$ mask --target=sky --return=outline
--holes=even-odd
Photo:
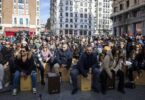
[[[40,23],[42,24],[46,24],[47,20],[50,16],[50,7],[49,9],[50,5],[50,0],[40,0]]]

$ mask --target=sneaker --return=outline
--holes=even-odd
[[[71,93],[73,95],[77,93],[78,91],[78,89],[73,89]]]
[[[32,89],[33,93],[34,94],[38,93],[37,92],[36,88],[34,88]]]
[[[12,95],[15,96],[17,95],[17,89],[13,89]]]
[[[45,86],[45,81],[43,80],[41,80],[41,85],[44,86]]]

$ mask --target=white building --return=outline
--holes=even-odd
[[[50,3],[50,12],[51,26],[51,30],[53,33],[60,34],[67,34],[84,35],[91,35],[95,33],[95,16],[96,18],[95,9],[96,11],[95,4],[96,0],[51,0]]]
[[[104,34],[108,33],[112,34],[112,19],[111,21],[110,17],[112,13],[112,5],[113,1],[111,0],[96,0],[96,27],[95,31],[96,29],[96,34]]]

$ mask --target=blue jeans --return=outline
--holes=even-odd
[[[92,80],[92,89],[99,90],[100,90],[100,73],[99,69],[95,68],[93,68],[92,71],[92,77],[93,75]],[[73,66],[72,70],[70,72],[70,77],[71,75],[73,89],[78,89],[78,87],[77,84],[78,86],[77,81],[78,83],[77,77],[80,73],[81,74],[78,68],[75,67],[77,66]]]
[[[21,72],[17,70],[14,75],[13,82],[13,89],[19,88],[18,87],[18,86],[20,82],[20,80]],[[33,70],[31,73],[32,83],[32,88],[36,88],[36,81],[37,83],[36,78],[37,80],[36,75],[36,71]]]

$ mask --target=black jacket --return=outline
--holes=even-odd
[[[28,54],[28,57],[26,61],[24,63],[22,60],[21,55],[20,57],[16,57],[15,62],[16,70],[19,70],[20,72],[24,72],[25,74],[30,75],[33,70],[36,70],[36,66],[34,64],[34,60],[32,55],[30,54]]]
[[[93,53],[89,55],[88,54],[84,52],[80,57],[80,58],[77,64],[78,68],[83,76],[86,77],[87,77],[87,73],[89,72],[89,68],[95,69],[93,68],[99,68],[97,56],[95,53]]]

